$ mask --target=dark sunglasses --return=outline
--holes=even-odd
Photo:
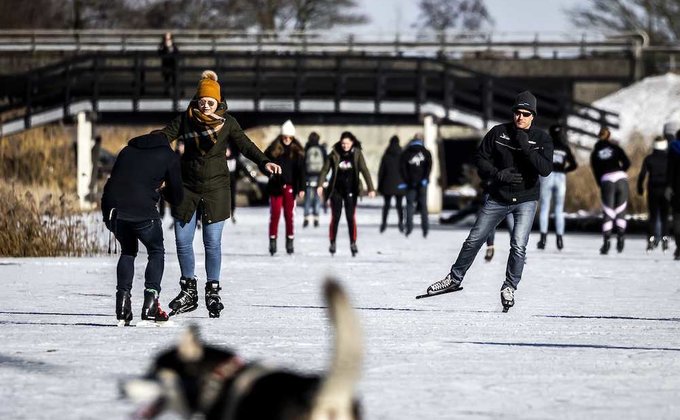
[[[531,112],[523,111],[514,111],[514,115],[517,116],[521,116],[527,118],[533,115]]]

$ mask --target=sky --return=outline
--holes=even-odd
[[[564,10],[575,6],[588,4],[589,0],[523,0],[519,1],[503,0],[485,0],[486,5],[495,22],[493,32],[573,32],[575,29],[568,19]],[[415,30],[411,25],[416,22],[419,14],[418,6],[419,0],[358,0],[358,5],[361,10],[368,15],[371,21],[369,24],[358,27],[357,31],[362,34],[377,33],[395,33],[399,28],[401,33]]]

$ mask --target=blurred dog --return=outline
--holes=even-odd
[[[329,316],[335,329],[335,347],[330,368],[324,376],[303,374],[271,368],[256,363],[246,364],[232,351],[203,344],[200,340],[197,327],[190,327],[182,336],[177,346],[158,356],[150,371],[144,378],[128,381],[122,385],[122,393],[127,397],[145,403],[135,414],[136,418],[147,419],[156,417],[166,410],[172,410],[189,419],[197,415],[208,420],[357,420],[361,418],[358,403],[354,396],[354,389],[360,374],[362,355],[362,341],[359,321],[343,289],[334,280],[327,280],[324,286],[324,292],[329,311]]]

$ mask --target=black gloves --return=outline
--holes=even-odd
[[[519,146],[524,153],[528,153],[531,149],[531,147],[529,143],[529,139],[527,133],[521,130],[518,130],[516,134],[516,139]]]
[[[509,184],[520,184],[523,182],[523,178],[521,174],[516,171],[516,169],[511,167],[501,170],[496,173],[496,179],[504,183]]]

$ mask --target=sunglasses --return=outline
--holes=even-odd
[[[517,117],[521,116],[527,118],[533,115],[531,112],[523,111],[514,111],[514,115]]]
[[[199,107],[202,107],[207,106],[212,107],[216,105],[218,103],[214,100],[204,100],[202,99],[197,101],[197,103]]]

